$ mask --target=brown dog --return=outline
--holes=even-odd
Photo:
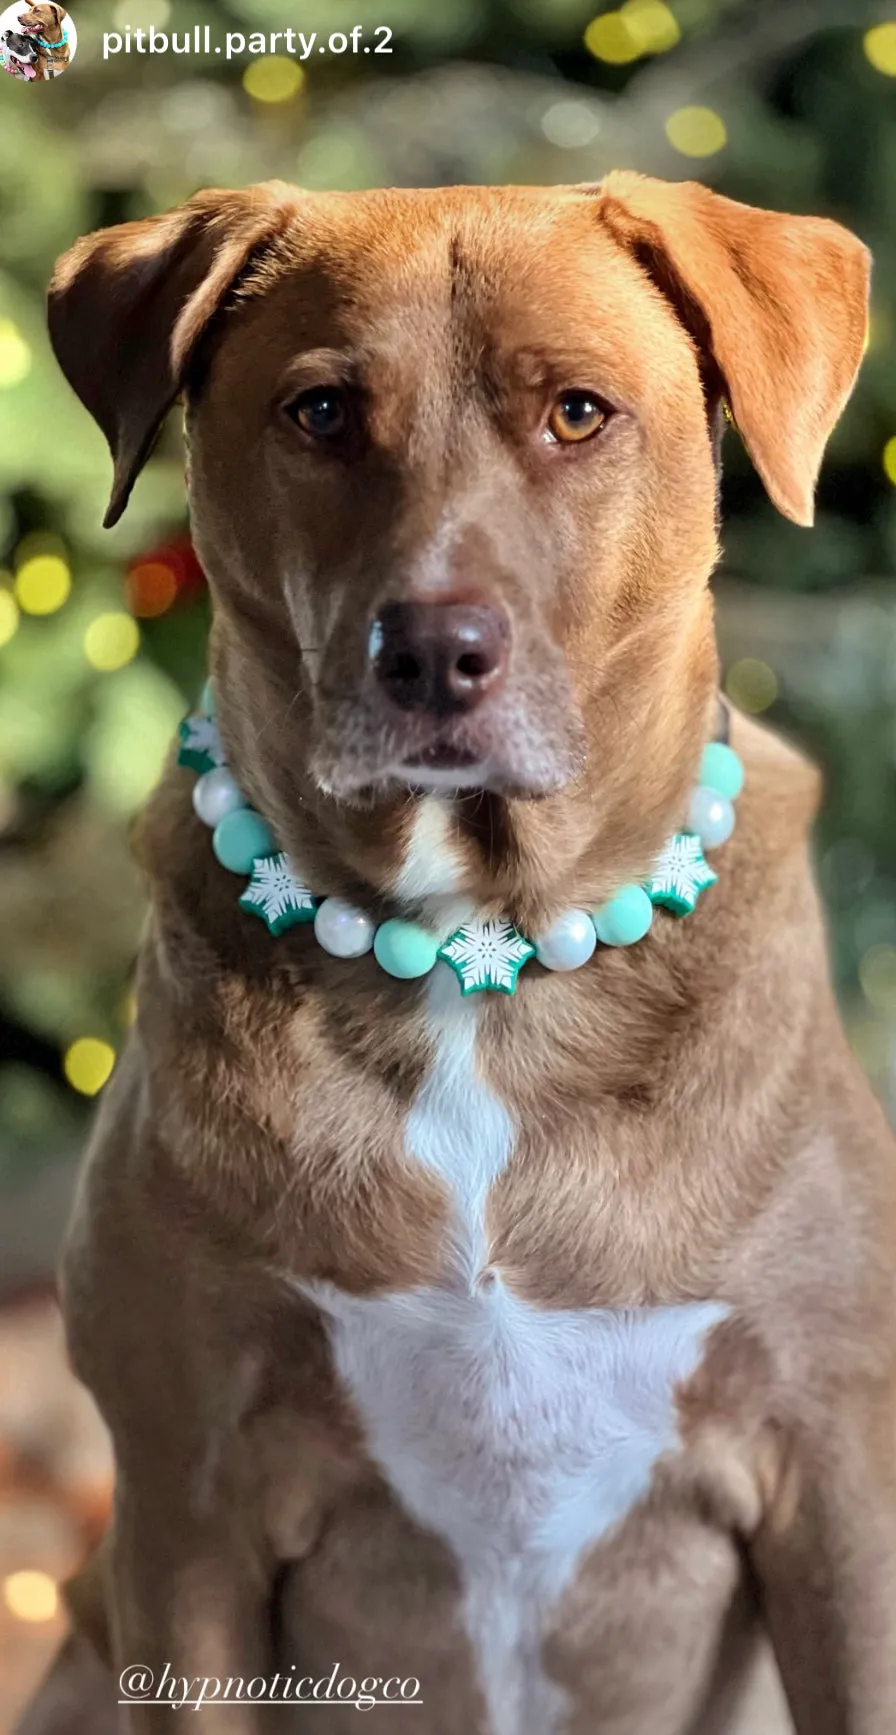
[[[41,79],[50,79],[59,76],[66,68],[70,59],[70,49],[66,24],[67,12],[56,0],[38,0],[35,4],[28,5],[18,18],[19,27],[34,41],[38,56],[37,77]]]
[[[768,1632],[798,1735],[889,1735],[896,1719],[896,1167],[890,1134],[838,1028],[806,849],[818,779],[793,751],[738,717],[732,739],[747,768],[735,835],[714,857],[719,879],[684,920],[661,911],[639,944],[603,947],[573,974],[527,964],[515,994],[462,994],[447,962],[418,983],[325,951],[307,925],[274,936],[236,901],[243,882],[220,866],[191,803],[194,775],[170,765],[142,829],[154,909],[140,970],[138,1024],[102,1106],[63,1266],[72,1359],[113,1430],[119,1478],[108,1560],[77,1592],[101,1648],[108,1610],[114,1673],[138,1664],[155,1671],[133,1729],[168,1732],[170,1677],[201,1677],[375,1680],[372,1727],[432,1735],[775,1735],[792,1726],[761,1646]],[[561,911],[590,910],[644,875],[681,818],[718,710],[709,575],[716,558],[717,426],[725,399],[776,505],[807,525],[821,452],[858,369],[865,325],[867,253],[835,223],[748,210],[699,188],[615,174],[597,187],[314,195],[278,185],[200,194],[176,212],[86,237],[60,262],[50,295],[50,329],[61,365],[114,451],[113,523],[175,397],[186,398],[193,533],[215,598],[211,661],[221,735],[239,784],[315,892],[348,900],[347,932],[398,914],[443,937],[474,912],[542,937]],[[247,1702],[203,1706],[203,1728],[250,1735],[278,1714]],[[327,1729],[356,1728],[337,1682]],[[77,1643],[61,1671],[78,1692]]]

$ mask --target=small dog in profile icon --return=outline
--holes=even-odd
[[[38,78],[38,51],[32,40],[26,35],[8,29],[0,33],[0,65],[14,77],[24,80],[33,80]]]
[[[59,76],[69,64],[70,56],[69,35],[66,26],[67,10],[56,0],[36,0],[35,4],[27,6],[19,15],[18,22],[22,32],[30,39],[37,52],[36,78],[49,79]]]

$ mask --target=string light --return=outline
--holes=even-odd
[[[597,59],[609,64],[622,65],[632,62],[643,55],[667,52],[679,42],[682,33],[674,14],[664,0],[626,0],[621,7],[598,15],[586,27],[583,38],[586,49]]]
[[[251,62],[244,72],[242,80],[243,88],[251,98],[260,103],[273,104],[288,101],[296,96],[304,83],[304,72],[297,62],[282,56],[265,56]]]
[[[127,28],[148,30],[151,26],[161,30],[167,23],[171,14],[170,0],[120,0],[113,14],[113,22],[116,29],[123,32]]]
[[[887,441],[882,451],[881,460],[884,471],[889,481],[896,487],[896,436],[892,436]]]
[[[695,158],[703,158],[713,155],[727,144],[727,130],[721,116],[711,109],[698,106],[685,106],[673,112],[668,118],[665,124],[666,135],[673,147],[683,155]]]
[[[27,376],[31,369],[32,357],[30,348],[17,326],[10,319],[0,319],[0,388],[11,388],[21,383]]]
[[[3,1582],[3,1594],[5,1603],[12,1614],[21,1621],[37,1623],[52,1620],[57,1613],[59,1601],[56,1584],[48,1574],[37,1570],[21,1570],[8,1575]]]
[[[681,39],[681,31],[676,17],[664,0],[627,0],[620,10],[627,29],[643,54],[665,53],[675,47]]]
[[[39,554],[25,560],[18,568],[14,586],[16,602],[25,613],[42,616],[54,613],[66,602],[71,590],[71,574],[67,562],[59,555]]]
[[[120,669],[133,660],[139,648],[140,638],[139,628],[131,616],[122,612],[107,612],[96,617],[88,627],[84,636],[84,654],[91,666],[102,672],[110,672]]]
[[[13,636],[17,629],[20,617],[19,608],[11,591],[5,587],[0,587],[0,646],[6,645]]]
[[[573,100],[561,100],[551,105],[544,114],[541,121],[541,130],[550,143],[562,149],[575,149],[585,147],[597,137],[601,127],[601,117],[584,102]]]
[[[638,59],[642,51],[638,41],[621,10],[615,10],[599,15],[590,22],[584,31],[583,42],[586,49],[595,58],[611,65],[623,65]]]
[[[887,21],[872,27],[865,32],[863,39],[863,46],[866,57],[875,69],[886,76],[896,77],[896,21]]]
[[[153,618],[165,613],[174,601],[177,593],[177,577],[172,568],[160,561],[145,561],[136,563],[129,569],[126,582],[127,599],[131,613],[139,618]]]
[[[762,660],[751,658],[737,660],[729,669],[725,683],[726,691],[733,702],[749,713],[758,714],[768,709],[778,696],[778,680],[773,669]]]
[[[862,958],[859,968],[859,979],[865,998],[872,1007],[885,1012],[896,1009],[896,947],[884,944],[873,946]]]
[[[95,1096],[107,1081],[112,1071],[116,1058],[114,1049],[105,1041],[92,1037],[81,1037],[71,1044],[63,1058],[63,1070],[70,1085],[82,1095]]]

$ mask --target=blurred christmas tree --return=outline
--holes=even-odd
[[[99,529],[110,475],[104,444],[58,375],[44,336],[43,291],[55,257],[83,230],[168,206],[203,184],[241,184],[275,175],[317,188],[419,183],[592,181],[616,165],[705,180],[737,198],[784,209],[830,213],[860,232],[877,257],[874,302],[863,381],[833,441],[822,482],[814,536],[777,519],[732,435],[726,457],[726,554],[719,590],[728,686],[735,699],[801,737],[828,769],[828,801],[819,832],[820,873],[832,915],[838,981],[859,1052],[892,1102],[896,1046],[896,734],[896,623],[885,580],[896,554],[896,105],[896,12],[843,0],[626,0],[618,9],[580,0],[351,1],[303,0],[301,28],[329,46],[305,65],[281,54],[255,60],[101,53],[103,31],[212,29],[215,35],[285,28],[283,0],[120,0],[111,18],[99,0],[77,6],[78,62],[62,80],[35,89],[0,74],[0,564],[0,1174],[24,1175],[75,1143],[85,1099],[104,1082],[131,1013],[128,980],[141,922],[141,891],[127,848],[127,823],[154,780],[172,730],[202,679],[208,603],[187,540],[178,430],[171,426],[115,532]],[[362,24],[369,45],[383,13],[393,32],[389,55],[331,49],[332,32]]]

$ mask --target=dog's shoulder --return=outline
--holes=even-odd
[[[766,932],[777,915],[789,925],[818,927],[819,913],[812,881],[811,858],[812,829],[823,797],[822,773],[798,748],[765,725],[740,713],[732,713],[731,742],[744,764],[744,787],[737,802],[735,836],[714,861],[720,876],[717,903],[738,906],[739,924],[758,921]]]
[[[805,837],[817,813],[824,791],[821,771],[801,750],[770,727],[731,709],[731,744],[739,754],[745,769],[745,786],[738,803],[739,814],[761,808],[766,831],[780,844],[794,843]]]

